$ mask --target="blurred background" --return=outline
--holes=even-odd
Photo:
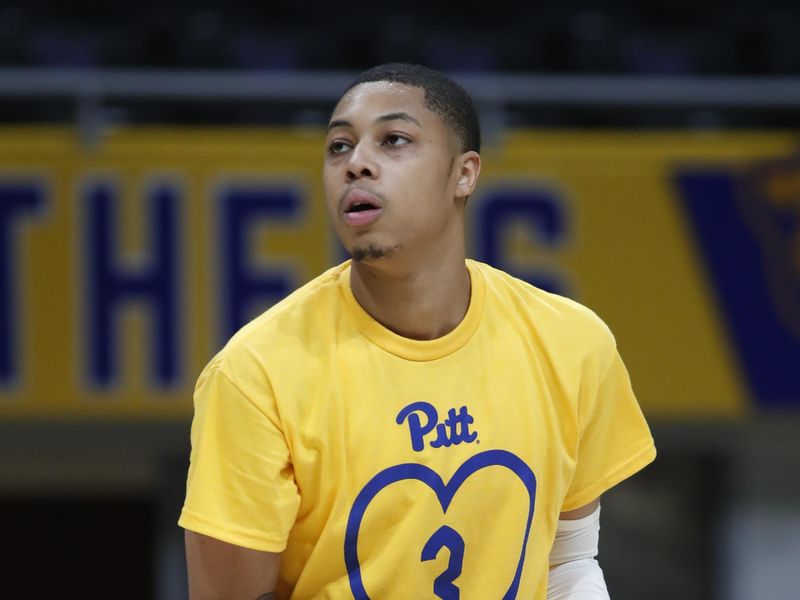
[[[452,74],[476,98],[486,143],[479,193],[469,200],[469,254],[543,287],[572,297],[594,309],[612,328],[660,450],[657,462],[604,497],[601,559],[613,599],[746,600],[796,598],[800,557],[800,120],[800,10],[794,1],[604,3],[461,2],[448,7],[411,1],[388,11],[356,4],[298,3],[111,3],[13,0],[0,3],[0,527],[5,547],[2,572],[6,597],[41,597],[75,591],[85,598],[186,598],[182,531],[175,526],[184,493],[193,384],[203,366],[239,326],[344,256],[325,221],[320,180],[324,123],[343,89],[359,70],[386,61],[419,62]]]

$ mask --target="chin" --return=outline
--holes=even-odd
[[[349,254],[354,262],[370,262],[387,258],[403,247],[399,244],[395,245],[383,245],[373,242],[365,244],[354,244],[349,250]]]

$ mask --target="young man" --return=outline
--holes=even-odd
[[[195,598],[397,599],[438,598],[607,598],[603,577],[596,561],[600,494],[654,460],[655,448],[609,330],[591,311],[565,298],[546,293],[489,266],[465,258],[464,206],[476,186],[481,165],[478,120],[469,96],[451,80],[424,67],[392,64],[369,70],[343,95],[330,120],[323,174],[326,200],[335,229],[352,258],[311,281],[242,329],[207,366],[197,384],[187,496],[179,524],[185,527],[191,598]]]

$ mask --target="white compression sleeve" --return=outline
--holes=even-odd
[[[586,517],[575,520],[563,520],[559,521],[553,546],[551,550],[549,562],[550,566],[547,595],[547,600],[610,600],[601,568],[594,558],[598,552],[600,507]]]

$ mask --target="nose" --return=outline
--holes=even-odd
[[[369,178],[374,179],[378,174],[378,167],[374,158],[369,152],[363,142],[356,145],[351,153],[349,162],[347,166],[346,177],[349,183],[361,178]]]

